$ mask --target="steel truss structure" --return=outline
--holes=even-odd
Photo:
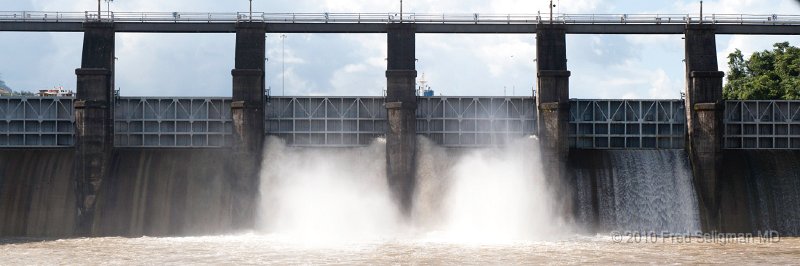
[[[570,123],[569,127],[570,147],[581,149],[680,149],[684,148],[685,122],[684,103],[680,100],[571,100],[570,105]]]
[[[266,115],[266,134],[277,136],[285,140],[288,145],[295,146],[320,147],[347,147],[368,145],[381,136],[385,135],[387,128],[387,112],[384,106],[384,97],[270,97],[267,102]]]
[[[219,147],[230,146],[232,142],[231,98],[185,98],[123,97],[116,100],[115,117],[115,147]]]
[[[176,148],[229,147],[232,143],[232,121],[229,98],[179,98],[124,97],[116,99],[115,118],[115,147],[155,147]],[[570,100],[569,147],[580,149],[680,149],[684,147],[685,129],[685,113],[683,100]],[[271,97],[267,99],[265,133],[283,138],[292,146],[323,147],[345,147],[364,146],[385,135],[387,128],[387,116],[383,97]],[[504,145],[511,139],[536,134],[537,114],[534,97],[419,97],[417,113],[417,132],[446,147],[483,147]],[[74,99],[70,97],[1,97],[0,102],[0,146],[9,148],[36,147],[49,148],[74,146]],[[726,101],[724,117],[724,148],[729,149],[800,149],[800,101]]]
[[[800,149],[800,101],[726,101],[725,106],[725,131],[724,140],[726,149]]]
[[[46,148],[72,146],[74,141],[74,123],[73,98],[61,97],[1,97],[0,102],[0,147],[41,147]]]
[[[502,146],[512,139],[530,136],[536,134],[536,122],[537,116],[535,100],[531,97],[420,97],[418,101],[417,116],[417,133],[426,136],[435,142],[446,147],[475,147]]]

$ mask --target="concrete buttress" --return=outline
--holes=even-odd
[[[76,69],[77,78],[75,108],[75,148],[76,154],[74,180],[77,204],[77,210],[75,234],[81,236],[91,236],[93,232],[97,196],[99,192],[103,181],[108,176],[114,141],[113,137],[114,127],[113,121],[114,91],[115,32],[113,23],[88,22],[83,24],[84,30],[84,36],[81,68]]]
[[[417,73],[415,69],[415,28],[413,24],[389,24],[388,34],[387,81],[387,92],[385,105],[387,109],[388,119],[388,129],[386,139],[387,173],[388,183],[395,199],[400,205],[401,210],[406,214],[410,213],[415,184],[416,156],[416,116],[417,100],[415,90]]]
[[[232,70],[233,84],[232,114],[233,118],[233,158],[230,162],[230,169],[233,174],[231,178],[232,222],[234,229],[250,229],[254,226],[256,206],[258,199],[259,175],[265,130],[265,23],[258,23],[243,22],[236,25],[236,35],[235,68]]]
[[[565,179],[566,163],[569,151],[568,140],[569,98],[569,81],[570,73],[567,69],[566,46],[566,33],[564,25],[556,25],[540,24],[536,34],[537,54],[537,93],[536,98],[538,109],[538,130],[544,171],[550,180],[559,181]]]
[[[701,213],[701,219],[704,231],[709,232],[719,229],[719,198],[718,183],[722,169],[723,120],[724,108],[722,93],[722,79],[725,73],[718,70],[714,25],[688,25],[685,32],[686,92],[685,102],[687,121],[687,149],[691,163],[695,186],[698,196]]]

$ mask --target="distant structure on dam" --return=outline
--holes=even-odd
[[[717,67],[716,35],[723,34],[797,35],[800,31],[800,16],[690,15],[561,15],[552,21],[538,16],[504,15],[354,14],[182,13],[0,12],[0,31],[51,32],[84,32],[82,63],[76,68],[77,90],[76,97],[2,97],[0,105],[0,236],[128,235],[178,235],[220,232],[253,227],[261,158],[265,134],[284,138],[290,146],[319,147],[354,147],[367,145],[378,136],[386,137],[388,182],[401,209],[409,212],[415,187],[416,137],[421,134],[446,147],[471,148],[502,146],[510,139],[538,135],[548,178],[570,181],[576,158],[595,158],[585,154],[608,150],[685,150],[699,206],[703,230],[738,232],[779,228],[797,234],[797,229],[758,220],[755,213],[768,213],[777,220],[798,215],[797,208],[776,215],[775,206],[789,206],[798,199],[790,192],[771,192],[756,184],[778,184],[797,176],[800,145],[800,101],[723,101],[722,94],[723,74]],[[265,33],[383,33],[387,35],[386,97],[276,97],[265,94]],[[590,100],[569,98],[566,34],[679,34],[685,36],[686,99],[666,100]],[[115,34],[133,32],[168,33],[236,33],[235,67],[232,71],[232,98],[117,97],[114,92],[115,66]],[[537,49],[537,97],[424,97],[416,94],[415,35],[430,33],[479,34],[529,34]],[[776,174],[772,182],[759,174],[733,170],[749,166]],[[766,156],[787,163],[767,165]]]

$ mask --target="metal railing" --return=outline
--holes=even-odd
[[[0,11],[0,22],[79,22],[96,21],[119,22],[162,22],[185,23],[193,22],[214,23],[227,23],[249,21],[272,23],[431,23],[458,24],[527,24],[550,23],[549,15],[539,14],[491,14],[469,13],[461,14],[405,13],[401,15],[396,13],[276,13],[253,12],[252,17],[249,12],[207,13],[199,12],[99,12],[94,11],[74,12],[14,11]],[[754,25],[800,25],[800,15],[764,14],[714,14],[701,16],[694,14],[554,14],[552,23],[565,24],[683,24],[698,23]]]
[[[724,120],[725,125],[724,138],[726,149],[800,149],[800,101],[726,101]]]

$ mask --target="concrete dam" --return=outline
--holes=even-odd
[[[75,236],[173,236],[216,234],[271,228],[290,230],[303,223],[315,228],[333,224],[369,229],[396,216],[414,223],[475,231],[473,222],[511,229],[496,234],[527,234],[531,225],[574,224],[586,233],[619,230],[672,233],[777,231],[784,235],[800,235],[800,101],[723,101],[722,72],[717,69],[716,34],[797,34],[800,25],[770,20],[772,24],[741,21],[707,23],[689,18],[632,22],[615,19],[593,22],[579,20],[548,23],[542,20],[483,20],[403,21],[368,21],[342,20],[276,21],[265,14],[259,19],[224,18],[219,21],[181,21],[176,17],[144,21],[104,18],[32,17],[0,17],[0,31],[84,31],[82,64],[77,70],[77,94],[75,98],[0,97],[0,236],[66,237]],[[265,47],[264,34],[268,32],[377,32],[387,34],[387,93],[385,97],[276,97],[266,94],[264,66]],[[114,37],[116,32],[228,32],[237,34],[231,98],[121,97],[114,94]],[[674,100],[598,100],[570,99],[566,47],[566,34],[684,34],[686,42],[686,98]],[[425,97],[416,94],[415,35],[434,32],[531,34],[537,44],[537,91],[529,97]],[[320,200],[297,201],[315,195],[334,195]]]

